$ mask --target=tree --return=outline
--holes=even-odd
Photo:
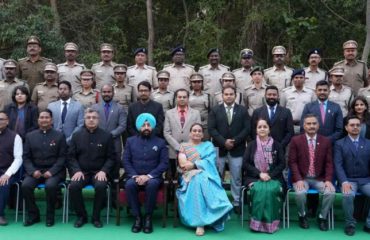
[[[366,9],[366,39],[364,48],[361,60],[367,62],[367,61],[370,51],[370,0],[367,0]]]

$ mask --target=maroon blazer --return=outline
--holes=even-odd
[[[293,183],[305,179],[308,173],[309,167],[309,149],[307,139],[305,134],[301,134],[293,137],[290,143],[289,152],[288,164],[290,169]],[[317,134],[316,144],[315,151],[315,171],[316,179],[322,181],[333,181],[333,174],[334,170],[332,158],[332,144],[330,139],[321,135]]]

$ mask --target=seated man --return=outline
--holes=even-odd
[[[100,220],[100,214],[101,210],[104,206],[105,200],[107,196],[106,191],[108,181],[108,177],[112,170],[115,163],[114,145],[113,142],[112,135],[98,127],[99,123],[99,115],[97,111],[90,108],[85,109],[85,122],[83,127],[73,134],[69,148],[67,162],[68,160],[69,173],[71,177],[71,182],[69,186],[70,196],[71,202],[74,207],[77,217],[74,227],[79,228],[83,226],[87,221],[87,214],[82,194],[82,189],[87,185],[92,184],[95,189],[95,194],[93,207],[92,222],[96,228],[101,228],[102,224]]]
[[[319,127],[319,123],[317,117],[311,113],[304,116],[303,125],[304,133],[293,137],[290,144],[288,165],[291,171],[293,186],[295,191],[299,217],[299,226],[305,229],[309,228],[305,210],[306,204],[306,196],[309,188],[313,188],[323,194],[322,205],[318,220],[320,231],[327,231],[328,229],[327,219],[329,211],[335,198],[335,189],[332,183],[333,176],[332,147],[330,139],[319,134],[317,134]]]
[[[55,204],[57,200],[57,194],[58,186],[65,178],[66,171],[64,166],[65,162],[67,147],[63,133],[60,132],[52,128],[53,120],[52,112],[46,108],[39,113],[38,121],[39,129],[33,131],[27,134],[26,137],[23,156],[26,176],[22,184],[22,190],[26,209],[28,212],[28,219],[24,222],[24,226],[30,226],[40,221],[40,215],[39,210],[35,202],[34,191],[35,187],[41,183],[45,183],[46,199],[46,206],[47,210],[46,217],[46,226],[50,227],[54,225],[54,220]]]
[[[7,225],[7,221],[5,217],[5,212],[4,212],[9,195],[10,188],[11,184],[17,180],[14,175],[22,165],[22,155],[23,151],[22,140],[20,136],[13,131],[8,128],[9,119],[6,113],[2,111],[0,111],[0,162],[0,226]]]
[[[123,160],[123,165],[128,179],[125,185],[125,189],[128,197],[128,203],[132,210],[132,213],[135,218],[135,221],[132,227],[132,232],[137,233],[143,228],[144,233],[150,233],[153,231],[151,218],[155,206],[157,193],[159,188],[162,183],[162,174],[168,169],[168,150],[164,140],[156,136],[153,130],[156,125],[156,121],[153,115],[146,113],[141,113],[136,120],[136,127],[140,134],[127,139]],[[145,190],[145,221],[143,225],[140,209],[138,194],[140,190]]]
[[[341,184],[343,197],[342,203],[345,217],[345,234],[351,236],[355,235],[355,229],[356,221],[353,216],[354,210],[354,199],[357,192],[358,191],[370,198],[370,141],[360,136],[361,128],[361,120],[356,116],[349,116],[345,128],[348,133],[348,135],[335,143],[334,152],[334,160],[336,175],[340,184]],[[370,233],[370,210],[369,210],[364,228],[363,229],[365,232]]]

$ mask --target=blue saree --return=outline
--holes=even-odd
[[[213,144],[207,141],[195,146],[184,143],[180,149],[180,152],[184,152],[187,155],[187,159],[191,159],[197,168],[192,174],[183,173],[183,176],[192,175],[186,179],[180,176],[180,187],[176,192],[179,204],[180,219],[184,225],[191,227],[211,226],[213,228],[217,231],[223,231],[224,227],[225,221],[229,219],[229,214],[233,207],[228,198],[225,191],[222,186],[220,177],[216,167],[216,153]],[[199,156],[199,157],[188,156],[188,151],[183,151],[185,146]]]

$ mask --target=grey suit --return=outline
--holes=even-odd
[[[84,124],[84,111],[82,105],[78,102],[72,99],[71,99],[69,104],[67,108],[67,113],[64,124],[62,124],[61,113],[62,112],[61,108],[62,100],[60,100],[53,102],[49,103],[47,108],[52,111],[53,115],[53,128],[63,133],[66,139],[68,145],[70,141],[73,134],[74,133]]]

